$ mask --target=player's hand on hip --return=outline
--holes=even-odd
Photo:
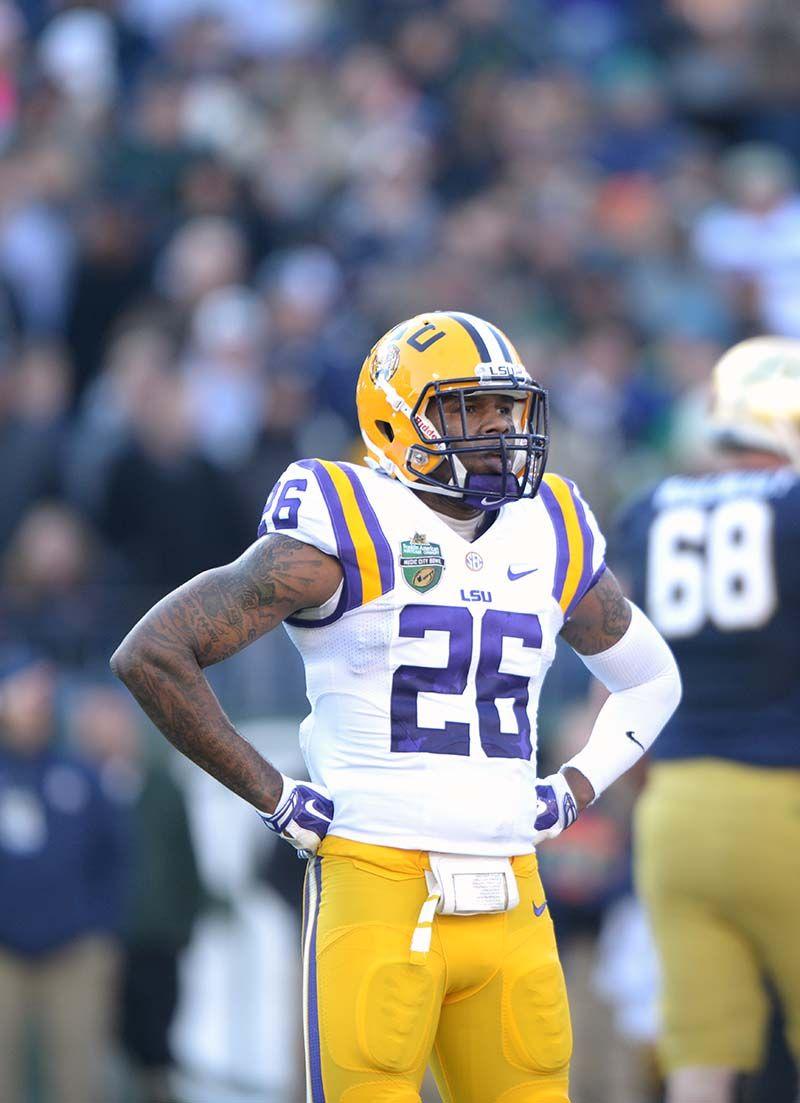
[[[330,828],[334,809],[329,792],[322,786],[309,782],[294,780],[282,774],[283,790],[274,811],[270,814],[258,812],[267,827],[300,851],[310,855],[315,852]]]
[[[557,773],[537,780],[535,785],[537,804],[533,843],[534,847],[545,840],[555,838],[575,821],[578,815],[578,807],[573,793],[563,773]]]

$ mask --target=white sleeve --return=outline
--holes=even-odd
[[[320,474],[321,463],[315,460],[305,460],[290,464],[275,484],[265,504],[258,530],[258,537],[277,532],[313,546],[327,554],[335,556],[341,560],[335,521],[335,505],[331,499],[328,485]],[[286,619],[288,624],[294,627],[314,628],[327,626],[340,618],[348,608],[347,568],[343,565],[343,581],[328,601],[318,608],[301,610]]]
[[[325,627],[346,613],[386,593],[394,584],[394,567],[391,550],[362,481],[359,469],[351,464],[313,459],[307,459],[291,464],[275,485],[264,508],[258,532],[259,536],[278,533],[309,544],[338,560],[342,570],[342,585],[325,606],[287,618],[287,624],[297,627]]]
[[[579,656],[589,670],[611,693],[598,715],[587,743],[566,765],[575,767],[591,782],[596,797],[633,765],[649,748],[678,705],[681,695],[681,681],[677,665],[670,649],[650,620],[635,604],[631,603],[632,618],[626,633],[608,650],[593,655]]]
[[[310,544],[331,555],[337,555],[337,543],[332,518],[314,468],[306,465],[317,461],[300,461],[289,465],[275,484],[265,504],[258,530],[259,537],[269,533],[281,533],[299,541]]]

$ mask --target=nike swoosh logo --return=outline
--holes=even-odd
[[[313,798],[307,802],[305,807],[308,812],[322,820],[330,823],[330,818],[322,809],[317,807],[315,800]]]
[[[639,740],[635,738],[634,731],[626,731],[625,733],[627,737],[644,751],[644,747]]]
[[[533,902],[533,909],[534,913],[537,917],[541,916],[547,907],[547,900],[545,899],[542,904],[538,906]]]
[[[510,581],[514,581],[536,572],[539,568],[534,568],[517,572],[510,567],[507,569],[507,576]]]

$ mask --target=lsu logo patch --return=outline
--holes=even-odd
[[[424,535],[416,533],[412,540],[401,542],[400,563],[406,582],[417,592],[425,592],[431,589],[440,581],[445,562],[442,556],[440,545],[427,541]]]

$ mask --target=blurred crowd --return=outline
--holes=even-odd
[[[0,656],[22,645],[49,662],[50,676],[75,691],[105,675],[108,655],[135,618],[161,594],[206,567],[234,558],[254,537],[263,501],[285,464],[301,455],[359,457],[352,395],[358,367],[372,343],[393,323],[427,308],[459,309],[485,316],[509,331],[533,375],[551,389],[554,466],[575,478],[603,521],[641,480],[675,466],[691,465],[701,448],[705,380],[722,347],[756,332],[800,335],[799,17],[786,0],[227,0],[0,0]],[[231,710],[303,712],[302,682],[250,663],[227,703]],[[594,914],[621,873],[613,867],[588,911]],[[588,848],[619,852],[596,830]]]
[[[634,481],[691,453],[702,411],[702,384],[720,347],[751,332],[800,333],[800,201],[797,182],[800,20],[781,0],[668,0],[641,6],[629,0],[294,0],[104,0],[86,5],[48,0],[0,0],[0,522],[2,630],[79,669],[101,664],[126,625],[153,598],[204,567],[234,557],[253,537],[262,502],[286,461],[301,454],[356,455],[353,380],[369,345],[396,320],[432,306],[474,311],[505,327],[553,398],[555,464],[568,468],[603,518]]]

